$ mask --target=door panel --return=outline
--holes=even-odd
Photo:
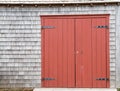
[[[44,69],[43,67],[44,74],[42,74],[42,78],[43,78],[42,82],[42,86],[45,87],[74,87],[75,85],[75,77],[74,72],[75,74],[75,70],[74,49],[74,20],[72,19],[45,19],[43,24],[45,25],[43,26],[53,26],[56,28],[48,29],[43,29],[42,31],[45,36],[43,36],[43,41],[46,41],[42,43],[44,44],[43,48],[44,50],[43,53],[43,61]],[[47,80],[44,78],[52,78],[55,80],[51,80],[47,79]]]
[[[63,17],[57,17],[53,18],[49,17],[44,17],[42,20],[42,26],[53,26],[52,28],[46,27],[48,28],[42,29],[42,87],[71,87],[92,88],[104,88],[109,87],[110,80],[100,80],[100,78],[109,78],[109,33],[108,28],[104,28],[104,27],[99,28],[96,26],[104,26],[108,25],[108,16],[104,17],[96,17],[90,16],[86,18],[86,16],[82,17],[83,16],[76,16],[76,18],[68,17]]]
[[[75,25],[76,25],[75,29],[76,33],[76,50],[77,54],[76,55],[76,86],[79,87],[94,87],[103,88],[107,87],[107,85],[108,81],[104,80],[102,79],[104,78],[106,79],[108,77],[107,74],[107,29],[105,28],[98,28],[96,27],[102,25],[102,26],[106,25],[106,18],[96,18],[92,19],[88,18],[90,19],[76,19]],[[98,78],[102,78],[101,80]]]
[[[76,51],[78,51],[78,53],[76,55],[76,83],[77,87],[92,87],[92,57],[91,50],[92,52],[91,47],[92,47],[91,44],[91,19],[77,19],[76,22]]]
[[[81,45],[83,35],[82,34],[82,21],[84,20],[80,19],[78,20],[76,20],[76,25],[75,29],[77,29],[75,34],[76,36],[75,37],[76,43],[75,41],[76,45],[76,50],[75,48],[76,52],[76,86],[78,87],[82,87],[82,60],[81,62],[82,58],[82,55],[81,54],[83,53],[82,48],[82,43]],[[79,29],[79,30],[78,31],[78,29]],[[77,66],[78,65],[80,66]]]
[[[92,50],[93,65],[93,87],[107,87],[107,81],[105,80],[95,80],[95,78],[107,78],[107,68],[106,70],[107,66],[107,29],[103,28],[94,28],[93,27],[92,35],[92,48],[93,52]],[[92,26],[94,27],[95,26],[102,25],[106,25],[106,19],[104,18],[96,18],[98,19],[93,19],[92,22]]]

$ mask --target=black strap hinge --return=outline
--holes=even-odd
[[[55,80],[55,78],[51,78],[47,77],[49,78],[42,78],[42,81],[47,80]]]
[[[42,29],[52,29],[56,27],[53,26],[41,26]]]
[[[108,78],[96,78],[96,80],[104,80],[108,81],[110,79]]]
[[[96,28],[110,28],[106,25],[98,25],[100,26],[96,26]]]

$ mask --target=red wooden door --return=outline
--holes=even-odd
[[[109,39],[108,34],[109,34],[108,30],[109,29],[104,26],[108,25],[108,16],[80,16],[54,16],[50,17],[42,17],[42,26],[44,26],[42,29],[42,87],[72,87],[91,88],[95,88],[99,87],[104,88],[109,87],[109,47],[108,49],[109,44],[108,43]]]
[[[97,87],[104,88],[109,87],[109,74],[106,72],[109,71],[107,66],[108,64],[107,60],[108,50],[108,41],[106,40],[109,40],[107,34],[108,36],[108,29],[104,26],[109,24],[106,23],[108,22],[106,18],[86,18],[84,19],[76,19],[75,25],[76,39],[76,87],[82,87],[86,88],[92,87],[96,88]]]
[[[76,56],[76,86],[79,87],[92,87],[92,57],[91,55],[92,49],[91,45],[92,45],[91,39],[92,41],[91,36],[91,29],[92,31],[91,27],[92,29],[91,23],[91,19],[76,19],[76,53],[77,51]]]
[[[42,60],[43,64],[42,65],[42,86],[45,87],[75,87],[75,63],[74,46],[74,20],[72,19],[60,19],[56,18],[58,19],[44,19],[43,23],[41,23],[45,26],[54,26],[55,28],[42,29],[42,33],[43,37],[42,38],[43,47],[42,54],[43,52]]]

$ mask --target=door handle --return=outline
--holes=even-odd
[[[80,53],[78,52],[80,51],[76,51],[76,54]]]
[[[76,54],[80,54],[78,53],[82,54],[83,54],[83,53],[82,49],[81,51],[79,51],[77,49]]]

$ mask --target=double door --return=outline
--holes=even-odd
[[[69,87],[92,88],[105,88],[109,87],[109,36],[108,19],[109,15],[105,15],[101,16],[54,16],[42,17],[42,76],[41,80],[42,84],[42,87],[64,87],[62,88]]]

